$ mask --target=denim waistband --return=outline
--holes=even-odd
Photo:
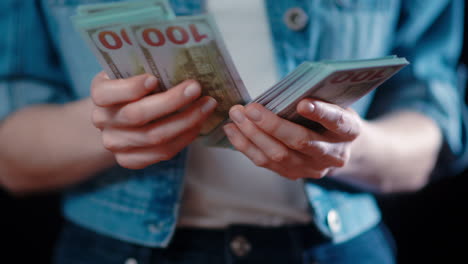
[[[174,237],[169,247],[187,246],[194,247],[201,244],[221,245],[226,243],[230,244],[231,248],[244,245],[249,245],[257,249],[262,248],[274,249],[276,248],[284,250],[292,245],[302,248],[309,248],[315,245],[331,241],[312,224],[305,225],[289,225],[277,227],[265,227],[249,225],[231,225],[224,229],[214,229],[192,228],[183,227],[176,230]]]
[[[207,263],[303,263],[304,253],[307,249],[331,241],[312,225],[292,225],[277,227],[266,227],[246,225],[233,225],[223,229],[209,229],[181,227],[177,229],[167,248],[153,248],[142,246],[119,240],[100,234],[67,221],[58,243],[55,259],[55,263],[74,263],[77,259],[89,264],[100,263],[135,263],[128,259],[138,259],[138,263],[179,263],[176,259],[183,258],[191,259],[190,264]],[[75,255],[79,247],[81,252]]]
[[[221,230],[186,228],[179,228],[167,248],[148,247],[119,240],[98,233],[71,223],[67,221],[60,236],[55,254],[55,264],[156,264],[219,264],[223,263],[236,264],[256,264],[260,263],[279,264],[333,263],[348,264],[356,263],[369,264],[395,264],[394,246],[383,223],[378,225],[349,241],[337,244],[326,242],[326,238],[321,237],[321,233],[310,226],[287,226],[275,228],[267,228],[252,226],[237,225]]]

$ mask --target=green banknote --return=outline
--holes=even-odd
[[[169,19],[173,17],[173,11],[169,12],[157,5],[150,5],[145,8],[122,10],[103,11],[87,15],[79,15],[72,17],[76,27],[80,32],[96,56],[98,60],[110,78],[125,78],[144,73],[145,71],[142,60],[138,52],[129,35],[127,27],[133,23],[141,23]]]
[[[314,98],[329,102],[340,106],[344,108],[348,107],[365,95],[369,93],[398,72],[409,63],[405,58],[400,58],[396,56],[389,56],[385,57],[370,59],[360,59],[340,61],[304,62],[279,82],[251,102],[262,104],[267,109],[281,117],[320,133],[326,129],[321,125],[305,118],[297,113],[296,108],[298,103],[305,98]],[[221,147],[232,147],[221,126],[212,132],[206,140],[206,144]],[[229,123],[231,120],[227,120],[223,123]]]
[[[249,96],[243,83],[224,44],[221,36],[211,16],[207,15],[182,17],[171,20],[164,20],[148,23],[138,23],[128,26],[141,57],[145,58],[144,63],[145,70],[160,78],[163,89],[167,89],[187,79],[194,79],[200,82],[202,89],[202,94],[214,97],[218,103],[218,107],[202,127],[201,135],[207,135],[228,118],[229,109],[236,104],[244,104],[249,100]]]

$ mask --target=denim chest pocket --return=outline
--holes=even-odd
[[[396,0],[318,0],[310,2],[310,27],[308,32],[311,45],[316,53],[315,59],[339,59],[368,58],[386,55],[389,53],[398,17],[400,1]]]

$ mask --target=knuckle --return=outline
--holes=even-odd
[[[313,111],[315,111],[318,121],[322,121],[326,119],[327,117],[327,113],[322,107],[318,107]]]
[[[104,147],[105,148],[110,151],[115,151],[119,149],[120,147],[116,140],[112,136],[107,133],[103,133],[102,136],[102,143]]]
[[[128,105],[130,106],[124,107],[121,111],[121,115],[124,121],[131,125],[135,125],[136,126],[145,124],[144,123],[144,111],[139,107],[132,106]]]
[[[240,140],[234,140],[234,142],[232,142],[236,149],[242,152],[244,152],[249,148],[250,144],[248,141],[239,139]]]
[[[253,124],[248,123],[248,124],[242,127],[242,131],[245,135],[251,137],[249,136],[254,136],[258,131]],[[246,123],[245,121],[244,123]]]
[[[167,161],[172,159],[175,155],[175,153],[171,153],[170,151],[167,151],[159,153],[157,160],[158,161]]]
[[[327,124],[328,128],[333,131],[342,131],[346,127],[348,123],[347,124],[346,118],[343,111],[339,110],[334,110],[333,112],[327,115],[321,120],[323,121]]]
[[[166,137],[165,134],[161,133],[160,132],[156,130],[157,131],[151,131],[146,134],[146,141],[151,145],[159,145],[165,142],[166,141]]]
[[[290,152],[288,150],[282,149],[274,152],[273,153],[270,158],[274,161],[277,162],[283,162],[289,159],[290,155]]]
[[[335,160],[335,164],[332,166],[337,167],[339,167],[340,168],[345,166],[347,162],[344,158],[340,157]]]
[[[324,160],[328,155],[328,149],[323,142],[319,142],[317,141],[312,144],[314,151],[315,157],[316,157],[320,160]]]
[[[282,125],[281,119],[277,118],[273,118],[270,120],[267,121],[269,122],[262,122],[263,126],[264,124],[265,130],[269,133],[274,134],[279,131]]]
[[[93,110],[92,115],[92,122],[94,126],[98,128],[102,128],[105,124],[107,120],[105,114],[104,114],[102,109],[97,108]]]
[[[323,160],[318,160],[318,161],[314,163],[312,167],[313,169],[313,170],[317,171],[321,171],[327,169],[329,167],[328,162],[327,162]]]
[[[361,133],[362,127],[362,125],[360,121],[359,120],[361,119],[357,119],[358,121],[353,125],[351,125],[350,129],[347,134],[352,140],[356,139]]]
[[[306,138],[301,138],[299,139],[293,143],[291,147],[296,150],[301,151],[303,151],[309,147],[310,143],[310,141]]]
[[[118,164],[122,167],[129,169],[139,169],[141,165],[141,164],[136,163],[134,162],[126,156],[122,155],[116,155],[115,157]]]
[[[341,167],[339,168],[346,166],[350,158],[350,152],[348,151],[343,151],[338,157],[336,160],[336,164],[335,167]]]
[[[136,170],[143,169],[150,165],[154,163],[154,162],[146,160],[141,160],[130,157],[132,156],[126,155],[116,155],[116,160],[118,164],[122,167],[133,170]]]
[[[202,113],[201,106],[196,108],[192,111],[189,114],[186,125],[189,129],[201,125],[203,122],[207,117],[207,115]]]
[[[311,178],[316,179],[320,179],[324,177],[325,177],[325,176],[327,172],[326,170],[315,170],[311,172],[307,175]]]
[[[340,110],[339,109],[338,114],[336,125],[338,128],[341,127],[346,127],[349,122],[349,121],[345,114],[344,110]]]
[[[260,167],[264,167],[264,168],[268,166],[269,162],[264,156],[260,155],[257,155],[253,157],[252,160],[255,165]]]
[[[105,104],[105,100],[104,95],[101,91],[101,90],[97,85],[93,85],[91,88],[91,98],[94,104],[98,106],[104,106]]]
[[[142,85],[139,83],[130,83],[128,87],[128,95],[130,100],[134,100],[139,98],[145,95],[146,94],[146,90],[143,85]]]

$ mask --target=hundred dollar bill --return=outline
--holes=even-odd
[[[99,13],[112,12],[119,12],[126,11],[134,9],[143,9],[151,7],[156,7],[162,9],[163,13],[170,19],[175,18],[175,14],[167,0],[136,0],[134,1],[114,2],[82,5],[78,6],[77,11],[79,15],[90,15]]]
[[[99,13],[92,15],[80,15],[73,17],[76,28],[80,31],[82,35],[96,56],[98,60],[110,78],[114,79],[119,78],[125,78],[144,73],[145,71],[142,60],[128,33],[127,26],[132,23],[156,21],[163,19],[168,19],[172,17],[172,14],[157,6],[151,6],[146,8],[119,12]]]
[[[202,87],[202,94],[214,97],[217,101],[218,105],[215,111],[202,127],[201,134],[203,136],[208,134],[228,118],[228,114],[230,107],[236,104],[243,104],[249,101],[249,96],[228,52],[223,42],[220,34],[211,16],[207,15],[200,16],[180,17],[174,20],[170,20],[129,25],[129,28],[142,55],[145,59],[144,64],[146,71],[151,73],[160,78],[163,89],[168,89],[187,79],[194,79],[200,82]]]
[[[320,132],[326,129],[319,124],[311,121],[298,114],[296,110],[297,104],[303,99],[308,97],[323,100],[346,108],[390,78],[409,63],[405,58],[399,58],[395,56],[382,57],[382,58],[359,60],[337,61],[326,61],[314,63],[306,62],[297,67],[295,70],[275,85],[260,95],[250,103],[259,103],[263,105],[272,112],[283,118],[311,129]],[[221,126],[214,131],[210,135],[204,142],[210,145],[221,147],[232,147]],[[228,118],[222,125],[231,122]]]

